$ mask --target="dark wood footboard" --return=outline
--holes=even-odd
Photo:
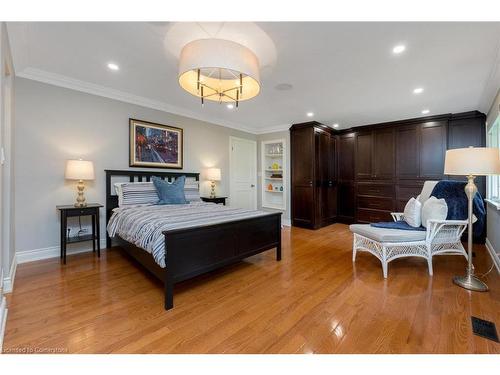
[[[269,215],[229,222],[185,229],[172,230],[163,232],[165,236],[166,255],[165,296],[165,309],[173,308],[173,284],[216,269],[270,249],[276,248],[276,259],[281,261],[281,213],[275,213]]]

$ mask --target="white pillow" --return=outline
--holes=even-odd
[[[421,227],[421,218],[422,204],[416,199],[412,197],[405,206],[404,211],[404,219],[410,226],[415,227]]]
[[[428,224],[428,220],[444,220],[447,218],[448,208],[445,199],[438,199],[432,196],[428,199],[427,199],[423,205],[422,210],[421,216],[422,226],[427,228]]]

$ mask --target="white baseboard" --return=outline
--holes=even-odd
[[[60,246],[54,246],[50,247],[30,250],[18,251],[16,252],[17,262],[19,264],[40,260],[60,257]],[[77,247],[70,249],[68,246],[67,251],[67,255],[69,255],[92,251],[91,245],[86,245],[84,246]],[[101,252],[106,246],[106,240],[101,238]]]
[[[485,244],[488,251],[494,263],[498,273],[500,274],[500,260],[499,256],[496,252],[488,238],[486,238],[486,240]]]
[[[12,292],[14,285],[15,275],[17,267],[17,257],[18,256],[14,255],[10,269],[9,275],[8,275],[4,277],[3,282],[4,293],[8,293]]]
[[[291,227],[291,220],[289,219],[283,219],[282,221],[282,225],[284,226]]]
[[[7,319],[7,315],[8,311],[5,297],[0,297],[1,298],[0,305],[0,354],[2,353],[3,343]]]

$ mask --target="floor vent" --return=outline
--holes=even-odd
[[[473,333],[484,338],[497,342],[499,341],[496,329],[495,323],[472,316],[471,318],[472,324]]]

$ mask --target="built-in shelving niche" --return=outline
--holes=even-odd
[[[286,209],[287,180],[286,175],[286,148],[285,139],[277,139],[279,140],[263,141],[261,143],[262,197],[262,207],[267,208],[282,210]]]

